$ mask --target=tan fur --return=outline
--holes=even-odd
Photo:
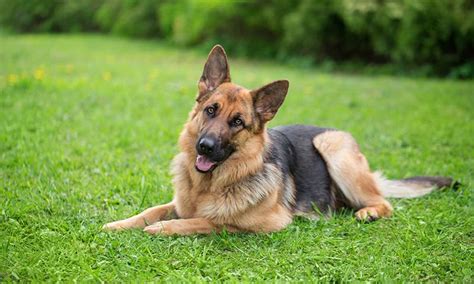
[[[141,213],[130,218],[109,223],[103,226],[103,229],[108,230],[120,230],[132,228],[143,228],[148,225],[156,222],[160,220],[164,220],[169,219],[175,216],[175,206],[173,202],[170,203],[153,207],[147,209]]]
[[[184,218],[199,217],[207,218],[220,225],[230,225],[245,231],[271,231],[280,229],[291,222],[291,213],[281,205],[279,195],[282,185],[280,173],[271,165],[264,165],[263,160],[264,149],[267,139],[264,131],[256,135],[245,130],[235,137],[235,144],[240,145],[236,152],[224,163],[215,169],[211,176],[200,174],[194,168],[194,160],[196,156],[195,145],[203,107],[198,104],[193,114],[194,118],[187,123],[180,137],[179,142],[182,152],[173,160],[172,171],[174,175],[175,199],[178,215]],[[252,108],[252,98],[249,91],[230,83],[224,83],[216,90],[217,94],[209,99],[204,105],[219,103],[223,106],[224,117],[236,112],[245,113],[252,113],[244,108]],[[258,179],[255,175],[263,171],[268,171],[267,179]],[[230,99],[222,94],[238,94]],[[247,121],[252,121],[252,117],[243,117]]]
[[[144,231],[151,234],[173,235],[177,234],[182,235],[197,234],[208,234],[214,231],[220,231],[221,228],[212,223],[210,220],[202,218],[191,218],[189,219],[177,219],[166,221],[158,222],[152,225],[145,227]]]
[[[407,198],[414,198],[418,197],[423,196],[430,193],[434,190],[439,186],[429,182],[413,182],[401,180],[389,180],[383,176],[381,172],[375,172],[374,175],[376,181],[378,185],[381,190],[384,197]]]
[[[283,101],[288,89],[288,82],[284,80],[272,82],[252,92],[231,82],[225,51],[217,45],[211,52],[198,85],[199,92],[193,109],[190,114],[178,141],[181,152],[172,161],[172,170],[175,193],[172,203],[151,208],[133,217],[104,225],[105,230],[119,230],[129,228],[143,228],[147,233],[168,235],[177,234],[208,233],[226,228],[230,231],[268,232],[281,230],[291,223],[293,215],[300,212],[292,212],[295,202],[295,186],[293,181],[284,181],[282,172],[272,164],[264,163],[264,154],[269,142],[265,126],[268,121],[272,119]],[[387,216],[389,212],[390,206],[380,195],[368,169],[367,163],[356,147],[356,143],[344,136],[335,135],[327,139],[315,140],[315,144],[321,151],[329,165],[331,174],[337,185],[354,205],[361,208],[357,214],[364,218],[368,215]],[[236,149],[229,157],[210,172],[204,173],[198,172],[195,168],[197,154],[196,145],[201,133],[211,134],[230,143]],[[229,127],[229,122],[237,116],[245,122],[245,127],[237,128]],[[206,112],[211,106],[218,113],[211,116]],[[172,215],[178,216],[182,219],[166,220]],[[350,163],[342,163],[347,157]],[[346,174],[350,178],[342,179]]]
[[[355,139],[348,133],[340,131],[328,131],[315,137],[313,143],[325,160],[331,177],[344,196],[349,202],[351,207],[358,209],[355,216],[359,219],[376,219],[382,217],[387,217],[391,215],[392,208],[389,202],[384,199],[373,174],[370,170],[368,163],[364,155],[360,151]]]
[[[267,142],[266,131],[258,130],[257,122],[250,116],[253,100],[250,91],[231,83],[223,83],[215,90],[213,95],[196,104],[179,138],[180,153],[175,157],[172,163],[172,170],[175,193],[172,204],[175,212],[182,219],[159,222],[162,215],[154,211],[161,208],[151,209],[128,219],[107,224],[103,228],[111,230],[128,228],[145,227],[146,233],[175,234],[209,233],[213,231],[219,231],[223,228],[230,228],[230,231],[268,232],[282,229],[292,222],[292,214],[287,206],[283,205],[281,172],[272,165],[263,163],[263,153]],[[212,124],[204,125],[203,110],[205,106],[214,103],[218,103],[222,106],[221,115],[225,118],[237,112],[245,115],[244,120],[252,123],[249,130],[242,130],[232,138],[234,143],[239,146],[236,152],[210,174],[203,174],[196,171],[194,165],[197,153],[195,147],[198,136],[203,127],[208,127],[207,131],[219,131],[219,121],[215,120]]]

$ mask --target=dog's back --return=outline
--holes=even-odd
[[[330,129],[304,125],[290,125],[288,126],[279,126],[268,131],[271,143],[271,147],[268,150],[267,161],[278,165],[285,177],[285,182],[293,182],[296,188],[295,204],[293,208],[296,212],[309,213],[318,210],[324,213],[331,209],[335,209],[336,203],[335,192],[331,192],[331,180],[325,163],[320,154],[314,146],[312,140],[318,135]],[[289,187],[285,187],[285,190],[289,190]]]

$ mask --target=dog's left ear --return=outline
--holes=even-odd
[[[205,96],[210,92],[216,89],[222,83],[231,81],[229,68],[225,51],[222,46],[216,44],[209,53],[207,61],[204,67],[203,73],[198,84],[199,94],[197,98],[198,102],[202,101]]]
[[[285,80],[278,80],[251,92],[253,97],[254,104],[255,110],[261,119],[263,123],[270,121],[275,115],[282,104],[285,98],[288,91],[289,85],[289,81]]]

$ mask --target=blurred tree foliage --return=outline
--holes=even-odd
[[[298,0],[234,1],[206,0],[45,0],[0,0],[0,24],[5,28],[20,32],[102,32],[134,37],[146,37],[163,38],[184,46],[203,45],[208,46],[216,42],[223,44],[232,54],[277,58],[281,60],[304,60],[311,63],[328,61],[341,62],[353,61],[369,63],[389,63],[410,68],[423,68],[427,74],[466,78],[474,78],[474,0]]]

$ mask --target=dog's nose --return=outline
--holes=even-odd
[[[203,138],[199,140],[199,146],[198,150],[199,154],[203,154],[208,155],[212,154],[215,149],[216,144],[214,140],[206,137]]]

